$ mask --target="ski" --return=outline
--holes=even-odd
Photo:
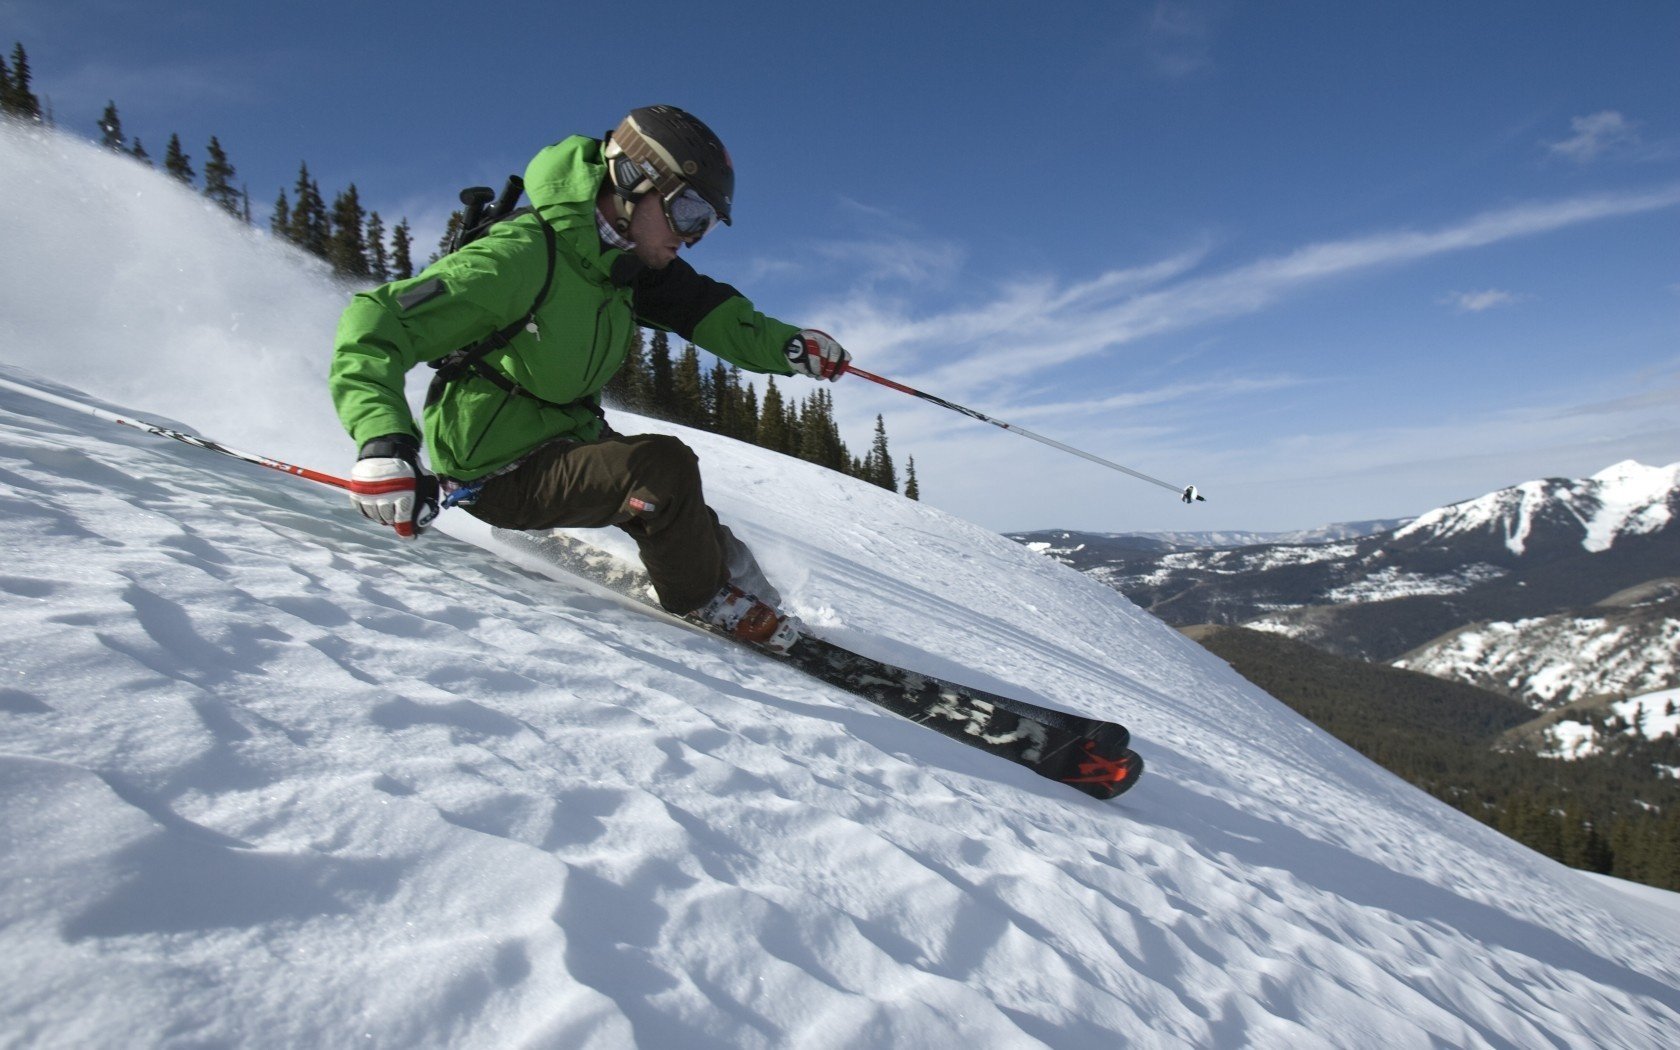
[[[1129,733],[1125,726],[1044,708],[872,659],[808,634],[785,653],[766,652],[767,656],[796,667],[815,678],[859,696],[887,710],[964,743],[1023,765],[1039,774],[1101,799],[1112,798],[1130,788],[1142,774],[1143,762],[1129,747]]]
[[[1143,774],[1143,760],[1129,748],[1129,732],[1124,726],[1036,705],[877,660],[808,634],[784,654],[760,648],[762,654],[953,739],[1008,760],[1099,799],[1110,799],[1130,789]],[[538,533],[493,529],[493,537],[502,544],[536,554],[546,563],[656,609],[648,594],[648,580],[641,570],[563,532]],[[720,631],[689,619],[679,621],[742,645]]]

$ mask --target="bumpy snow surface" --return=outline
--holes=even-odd
[[[1151,773],[1131,795],[1102,804],[579,581],[552,578],[496,554],[461,511],[438,533],[407,545],[350,513],[341,494],[0,390],[0,1044],[37,1047],[1035,1047],[1672,1046],[1680,1029],[1680,919],[1667,896],[1636,895],[1548,862],[1404,785],[1327,737],[1110,589],[937,510],[761,452],[695,434],[712,497],[801,615],[841,643],[983,686],[1128,722]],[[6,133],[0,149],[0,375],[201,429],[231,444],[342,473],[353,452],[326,414],[322,373],[339,291],[155,175],[72,142]]]

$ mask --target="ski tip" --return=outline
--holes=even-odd
[[[1063,783],[1099,799],[1111,799],[1124,793],[1137,783],[1144,771],[1144,762],[1136,752],[1128,749],[1113,758],[1103,755],[1088,741],[1084,741],[1085,756],[1075,761],[1072,773],[1061,778]]]

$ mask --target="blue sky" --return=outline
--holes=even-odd
[[[586,5],[405,3],[159,4],[0,1],[0,46],[22,39],[59,127],[90,135],[107,98],[156,157],[176,131],[201,167],[205,141],[220,137],[263,218],[304,159],[329,195],[354,180],[369,206],[435,232],[459,187],[515,173],[538,147],[571,133],[600,134],[632,105],[673,101],[705,118],[728,143],[738,168],[736,223],[697,247],[690,259],[782,319],[831,329],[864,366],[1178,484],[1198,484],[1210,502],[1188,509],[1161,490],[854,379],[836,389],[844,433],[861,450],[880,411],[899,456],[915,455],[926,501],[997,529],[1280,529],[1414,513],[1537,476],[1588,474],[1626,457],[1660,465],[1680,458],[1680,4],[1666,3],[1095,3],[847,4],[805,9],[783,3]]]

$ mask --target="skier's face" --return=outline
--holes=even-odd
[[[675,259],[684,242],[667,221],[659,199],[655,194],[648,194],[638,201],[632,213],[629,237],[635,243],[634,254],[649,267],[656,270],[665,268]]]

